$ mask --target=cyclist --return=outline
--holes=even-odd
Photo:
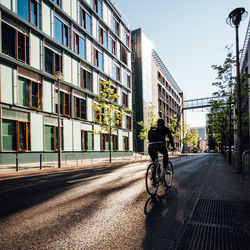
[[[167,168],[168,162],[168,151],[166,145],[166,141],[165,139],[167,135],[168,137],[173,150],[176,150],[171,133],[170,129],[165,126],[165,122],[164,119],[159,118],[157,122],[157,126],[155,127],[151,127],[148,134],[149,143],[148,152],[153,162],[156,160],[159,151],[163,156],[163,167],[164,169],[163,174],[168,174]]]

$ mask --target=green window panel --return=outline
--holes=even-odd
[[[45,129],[45,150],[54,150],[54,127],[52,126],[47,126],[46,124]]]
[[[93,138],[94,140],[93,136],[93,132],[89,131],[88,134],[88,150],[93,150]]]
[[[13,150],[17,150],[16,135],[16,121],[8,120],[3,119],[2,122],[2,126],[3,132],[2,136],[3,148],[4,151]]]
[[[19,77],[18,80],[18,104],[24,106],[29,107],[30,105],[30,87],[29,80],[25,79],[26,78]]]

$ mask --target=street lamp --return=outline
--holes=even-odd
[[[57,109],[58,113],[58,168],[61,168],[61,129],[60,112],[60,83],[62,79],[63,81],[63,76],[62,72],[58,71],[56,71],[54,75],[57,81],[58,89],[58,111]]]
[[[231,12],[226,20],[227,24],[232,25],[230,26],[235,27],[236,35],[236,71],[237,91],[237,149],[236,147],[237,153],[237,172],[241,172],[241,158],[243,150],[242,143],[242,127],[241,106],[241,88],[240,79],[239,58],[239,44],[238,29],[240,22],[244,20],[247,16],[247,13],[244,8],[236,8]]]

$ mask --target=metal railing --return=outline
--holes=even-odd
[[[250,161],[246,156],[250,155],[250,150],[247,150],[243,152],[242,157],[242,178],[244,181],[245,177],[245,164],[247,158],[248,167],[249,169],[250,165],[249,163]]]
[[[0,171],[6,171],[13,170],[17,172],[21,170],[34,169],[57,168],[58,166],[58,152],[6,152],[0,156]],[[68,152],[63,151],[62,154],[62,166],[74,167],[83,166],[90,166],[94,164],[100,164],[109,162],[109,152],[105,151],[102,151]],[[149,156],[147,152],[118,151],[114,151],[116,152],[112,152],[112,162],[132,161],[139,160],[148,160]]]

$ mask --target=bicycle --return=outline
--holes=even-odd
[[[173,170],[173,166],[171,162],[169,160],[168,162],[167,171],[169,172],[162,175],[162,171],[164,171],[163,166],[162,168],[157,157],[155,161],[148,166],[146,173],[146,188],[147,192],[151,195],[153,195],[157,194],[158,189],[160,185],[164,185],[167,188],[171,187],[173,180],[174,175]]]

